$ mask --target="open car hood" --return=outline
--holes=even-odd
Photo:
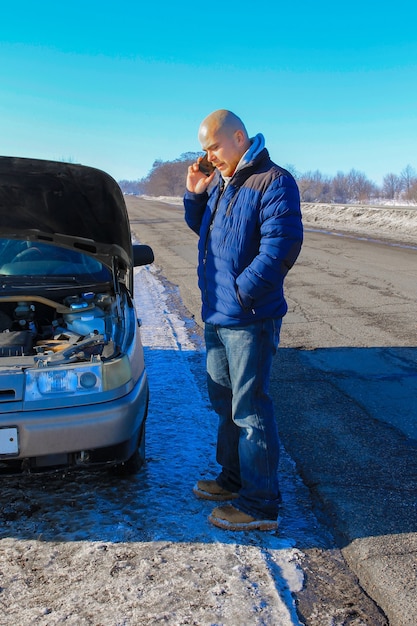
[[[101,170],[80,165],[52,161],[10,157],[0,157],[0,237],[14,237],[59,245],[94,256],[102,263],[111,268],[114,260],[120,266],[131,268],[133,264],[133,258],[130,229],[127,211],[122,192],[114,179]]]

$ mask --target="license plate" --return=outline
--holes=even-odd
[[[19,450],[18,445],[18,433],[17,428],[0,428],[0,454],[17,454]]]

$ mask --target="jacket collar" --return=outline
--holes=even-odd
[[[259,132],[255,137],[251,138],[251,145],[248,150],[244,153],[239,162],[234,173],[231,177],[222,177],[224,181],[224,185],[227,186],[232,178],[241,170],[247,166],[252,165],[255,160],[261,153],[265,147],[265,140],[264,136]]]

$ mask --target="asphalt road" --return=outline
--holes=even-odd
[[[271,384],[282,441],[309,490],[321,521],[331,529],[343,556],[364,590],[376,603],[392,626],[414,626],[417,622],[417,335],[416,309],[417,295],[417,250],[339,236],[327,235],[307,230],[303,249],[298,262],[287,277],[286,290],[289,309],[282,328],[281,347],[275,360]],[[155,253],[155,263],[165,278],[178,287],[184,305],[200,326],[200,298],[196,281],[197,237],[185,226],[182,208],[160,202],[128,197],[127,202],[132,229],[139,240],[152,246]],[[300,611],[308,625],[313,591],[310,586],[298,599]],[[314,552],[306,550],[310,568],[319,567]],[[348,623],[383,624],[373,616],[368,621]]]

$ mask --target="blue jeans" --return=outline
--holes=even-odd
[[[239,497],[232,502],[236,508],[258,519],[276,519],[281,499],[278,482],[279,440],[272,401],[269,395],[269,384],[272,360],[278,346],[282,319],[267,319],[242,327],[222,327],[205,324],[205,338],[207,354],[207,371],[209,395],[213,408],[219,417],[217,448],[217,461],[222,469],[216,480],[223,488],[239,493]]]

